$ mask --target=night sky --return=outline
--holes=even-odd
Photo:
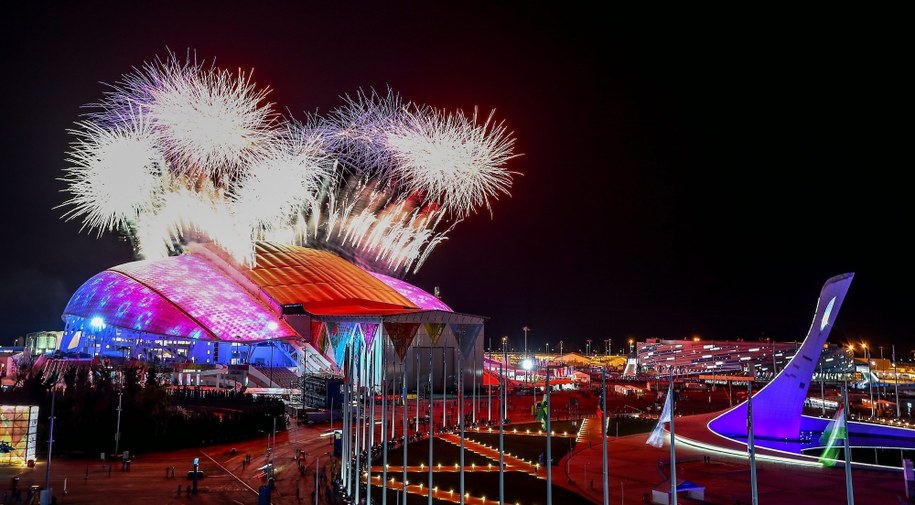
[[[109,84],[158,56],[195,50],[199,58],[223,68],[253,70],[256,84],[269,87],[278,110],[303,119],[305,111],[327,112],[361,89],[392,89],[407,100],[446,109],[491,111],[514,133],[519,154],[507,167],[517,173],[510,196],[459,224],[418,273],[405,279],[431,292],[438,285],[444,301],[457,311],[489,317],[485,332],[495,345],[504,334],[520,349],[527,324],[529,348],[585,348],[586,338],[600,351],[608,338],[618,351],[629,337],[800,340],[807,333],[821,285],[833,275],[856,272],[830,342],[864,342],[911,358],[914,347],[912,240],[911,154],[904,97],[911,95],[909,40],[892,23],[892,14],[714,13],[641,17],[583,9],[547,10],[534,4],[438,7],[382,8],[379,1],[344,7],[308,8],[281,2],[234,3],[228,2],[140,3],[60,3],[42,2],[45,6],[23,5],[0,21],[3,57],[3,227],[6,235],[0,272],[0,344],[32,331],[62,329],[61,312],[78,285],[105,268],[132,260],[129,245],[111,233],[98,238],[61,219],[62,183],[70,127]]]

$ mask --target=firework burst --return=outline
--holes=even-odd
[[[72,197],[61,205],[72,207],[64,216],[68,220],[83,215],[83,228],[94,229],[99,236],[104,232],[124,229],[140,215],[155,208],[167,176],[167,162],[156,144],[148,119],[141,111],[128,110],[126,116],[121,116],[115,126],[106,128],[93,121],[76,122],[77,128],[68,131],[75,137],[67,160],[70,164],[61,180],[66,183]]]
[[[513,173],[506,170],[506,163],[517,155],[513,154],[514,139],[502,123],[493,123],[494,111],[479,125],[476,108],[472,117],[468,118],[461,111],[451,114],[424,108],[407,114],[406,128],[389,132],[385,137],[385,145],[392,153],[395,172],[403,183],[407,192],[419,192],[429,200],[441,205],[444,210],[462,218],[472,214],[476,208],[484,206],[491,212],[490,199],[509,192]]]
[[[272,109],[272,103],[264,103],[269,93],[269,88],[258,89],[251,79],[252,74],[239,71],[235,73],[214,67],[207,69],[190,54],[182,61],[173,52],[165,59],[158,58],[127,75],[106,94],[107,99],[96,105],[104,111],[96,115],[105,116],[113,113],[116,118],[124,108],[141,108],[150,119],[161,145],[171,160],[175,170],[196,175],[202,173],[215,178],[232,178],[267,145],[275,138],[278,116]],[[112,123],[111,118],[103,118],[101,122]]]
[[[152,258],[181,253],[192,242],[213,242],[241,263],[253,264],[255,241],[270,240],[331,250],[369,270],[394,275],[417,271],[431,252],[459,222],[483,206],[492,213],[492,201],[509,192],[514,174],[505,167],[514,156],[514,138],[492,113],[480,124],[476,109],[470,118],[459,111],[453,114],[405,101],[389,88],[386,95],[361,90],[325,117],[310,113],[304,123],[276,115],[265,101],[269,89],[256,87],[249,74],[204,67],[189,55],[182,61],[171,52],[168,57],[145,64],[105,91],[104,97],[70,132],[74,137],[63,179],[71,196],[61,206],[69,207],[64,219],[82,218],[82,227],[98,232],[118,230],[132,238],[139,257]]]

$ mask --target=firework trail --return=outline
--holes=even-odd
[[[256,87],[248,72],[231,73],[199,62],[189,54],[183,61],[170,52],[168,57],[144,64],[108,89],[83,120],[76,122],[63,178],[70,198],[58,207],[65,207],[64,220],[82,219],[82,227],[98,234],[117,230],[132,239],[138,258],[151,258],[182,253],[191,242],[214,242],[239,262],[253,266],[255,241],[265,240],[331,250],[366,269],[395,276],[417,271],[434,247],[442,243],[455,225],[485,206],[492,216],[492,201],[509,194],[514,174],[505,165],[515,157],[513,136],[491,113],[481,124],[476,109],[470,118],[459,111],[453,114],[405,101],[389,88],[386,95],[361,90],[324,116],[308,113],[304,122],[281,117],[265,101],[270,89]]]

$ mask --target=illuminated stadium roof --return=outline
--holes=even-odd
[[[257,284],[272,299],[284,307],[299,305],[308,313],[318,315],[345,314],[355,315],[370,314],[400,313],[420,308],[408,299],[364,270],[327,251],[275,243],[257,243],[256,248],[256,266],[252,269],[242,269],[242,273]]]
[[[447,306],[428,293],[400,280],[367,272],[329,252],[294,246],[260,243],[256,247],[257,267],[250,269],[239,267],[228,261],[214,247],[202,246],[187,254],[156,260],[131,262],[113,267],[92,277],[75,292],[64,311],[63,317],[69,324],[88,325],[95,318],[100,318],[107,325],[142,333],[213,340],[250,342],[295,337],[298,333],[281,318],[282,311],[323,316],[339,315],[380,316],[432,310],[451,311]]]

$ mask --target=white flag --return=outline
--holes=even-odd
[[[673,395],[672,392],[668,392],[664,407],[656,426],[652,431],[646,442],[648,444],[658,448],[663,447],[664,441],[664,425],[671,420],[672,402]]]

